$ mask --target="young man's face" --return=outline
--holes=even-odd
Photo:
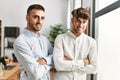
[[[73,31],[78,34],[80,34],[85,31],[86,27],[88,23],[88,20],[82,18],[78,18],[78,19],[75,17],[74,16],[71,20],[72,24],[73,24],[72,31]]]
[[[30,12],[26,17],[27,21],[27,28],[32,31],[35,32],[37,32],[41,29],[44,22],[45,16],[45,12],[41,10],[34,9],[31,11]]]

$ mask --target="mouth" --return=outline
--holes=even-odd
[[[81,27],[77,27],[78,30],[82,30],[82,28]]]
[[[36,30],[40,30],[41,28],[41,24],[35,24],[35,28]]]
[[[41,27],[41,24],[37,23],[39,24],[36,24],[36,27]]]
[[[82,32],[83,30],[83,28],[79,27],[77,27],[77,31],[79,32]]]

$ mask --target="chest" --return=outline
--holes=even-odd
[[[72,59],[82,59],[87,57],[89,53],[90,49],[90,45],[91,46],[89,42],[86,40],[81,39],[75,40],[70,40],[69,38],[69,41],[64,40],[63,42],[64,46],[63,44],[64,50],[63,48],[64,54],[65,55],[71,58]]]
[[[39,58],[47,56],[48,50],[47,46],[47,42],[43,39],[37,38],[30,38],[29,41],[30,49],[35,58]]]

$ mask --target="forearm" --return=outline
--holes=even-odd
[[[58,72],[59,71],[80,71],[90,73],[92,73],[95,68],[95,65],[94,67],[91,63],[90,65],[90,60],[87,58],[86,58],[82,60],[73,60],[66,56],[64,56],[64,60],[61,60],[60,62],[60,60],[56,62],[55,60],[56,64],[55,62],[55,66]],[[62,67],[61,65],[62,63]]]
[[[23,71],[27,71],[25,72],[29,75],[28,76],[33,78],[33,80],[35,80],[39,79],[47,74],[51,67],[47,65],[41,65],[36,61],[37,60],[33,58],[31,54],[31,56],[26,56],[22,54],[16,52],[15,56],[17,57],[18,61],[23,69],[25,70]]]
[[[87,65],[85,66],[83,71],[89,74],[96,74],[97,70],[97,64],[89,64],[91,65]]]
[[[83,60],[75,61],[77,60],[64,60],[56,58],[55,60],[54,58],[54,61],[55,67],[57,71],[74,71],[79,70],[79,68],[83,69],[84,65],[84,64]]]

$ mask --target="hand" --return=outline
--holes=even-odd
[[[90,62],[88,58],[86,58],[83,60],[85,65],[91,64],[90,63]]]
[[[40,59],[36,61],[41,65],[43,65],[47,63],[47,62],[44,58],[40,58]]]
[[[69,56],[64,55],[64,60],[71,60],[71,58],[67,57]]]

